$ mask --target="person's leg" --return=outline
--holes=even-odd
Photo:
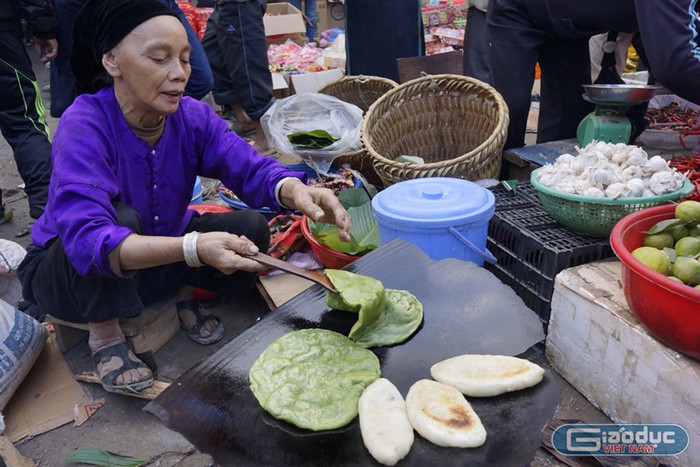
[[[534,80],[535,66],[538,60],[539,48],[547,38],[547,34],[532,25],[524,5],[506,0],[492,0],[488,8],[488,29],[491,77],[494,86],[502,95],[509,109],[510,120],[507,137],[504,149],[520,147],[524,145],[527,122],[531,103],[531,96]]]
[[[44,250],[31,246],[26,256],[18,269],[18,276],[23,286],[23,297],[42,312],[67,321],[89,323],[89,346],[93,355],[93,363],[105,389],[114,392],[120,392],[143,389],[153,383],[153,372],[134,355],[128,346],[119,324],[119,319],[138,315],[145,308],[138,294],[138,285],[134,278],[87,278],[78,274],[67,255],[59,238]],[[121,225],[129,226],[135,231],[140,231],[140,220],[137,214],[128,207],[119,206],[117,211]]]
[[[181,322],[189,337],[199,343],[204,344],[214,343],[223,337],[223,327],[217,318],[212,316],[193,299],[190,294],[194,288],[201,288],[229,296],[243,296],[249,294],[253,289],[256,274],[242,271],[229,275],[225,274],[210,266],[192,269],[181,262],[139,271],[136,278],[139,289],[139,294],[144,304],[150,304],[164,296],[178,292],[176,305]],[[224,213],[209,213],[199,217],[194,217],[186,229],[185,233],[193,231],[203,232],[220,231],[246,237],[252,241],[264,252],[269,249],[269,228],[264,216],[254,211],[247,210]]]
[[[45,121],[45,111],[39,87],[32,69],[31,61],[26,51],[19,31],[0,31],[0,87],[2,94],[0,101],[0,130],[12,149],[19,173],[25,184],[24,190],[28,197],[31,217],[37,218],[42,214],[48,198],[48,186],[52,168],[51,155],[50,130]]]
[[[565,40],[561,39],[549,43],[541,48],[540,59],[540,65],[542,72],[540,109],[538,125],[537,143],[541,143],[575,137],[578,125],[585,116],[593,110],[593,105],[583,100],[583,84],[590,84],[591,72],[588,39]]]
[[[306,34],[309,42],[314,42],[316,34],[317,14],[317,0],[303,0],[304,5],[302,10],[302,0],[291,0],[290,3],[298,9],[304,12],[304,16],[309,20],[306,22]]]
[[[50,92],[51,100],[50,113],[52,117],[59,118],[76,97],[76,81],[70,66],[70,58],[72,51],[72,36],[73,26],[76,17],[86,0],[54,0],[57,23],[56,38],[59,45],[57,57],[52,61],[50,71]]]
[[[182,11],[174,0],[159,0],[177,15],[186,31],[191,49],[190,55],[191,75],[186,86],[185,94],[199,100],[203,98],[212,90],[213,84],[213,79],[212,72],[200,40],[196,33],[193,29]]]
[[[221,56],[229,77],[226,84],[231,91],[231,95],[237,97],[226,103],[239,102],[255,125],[257,133],[254,147],[261,153],[267,152],[269,147],[259,120],[274,102],[272,80],[267,57],[267,48],[264,27],[262,19],[265,11],[265,0],[252,0],[244,3],[224,3],[217,6],[218,13],[214,32],[217,38]]]
[[[468,9],[467,16],[467,26],[465,31],[463,55],[463,74],[480,80],[489,83],[491,79],[490,75],[489,54],[489,41],[487,33],[486,13],[473,6]]]

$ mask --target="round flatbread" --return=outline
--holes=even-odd
[[[339,292],[329,293],[326,302],[331,308],[358,313],[358,320],[353,326],[348,336],[357,343],[365,348],[391,345],[403,342],[411,336],[419,327],[423,319],[423,308],[421,302],[412,294],[406,290],[385,289],[381,282],[373,278],[340,270],[332,270],[327,269],[325,273]]]
[[[249,373],[251,390],[263,409],[273,416],[302,428],[318,431],[339,428],[353,420],[358,415],[358,400],[365,388],[380,376],[380,362],[374,353],[360,346],[342,334],[322,329],[306,329],[288,333],[269,345],[252,366]]]
[[[467,354],[454,357],[444,360],[433,365],[430,370],[432,377],[437,381],[453,386],[465,395],[475,397],[490,397],[531,387],[541,382],[544,376],[544,368],[527,360],[512,356]]]
[[[422,379],[413,384],[409,390],[406,400],[406,408],[408,417],[413,427],[423,437],[437,446],[471,448],[483,445],[486,440],[486,431],[478,416],[464,397],[456,388],[432,380]]]
[[[392,466],[402,459],[409,453],[414,441],[413,428],[406,413],[406,404],[400,392],[391,382],[383,378],[379,378],[367,387],[361,396],[358,404],[360,428],[364,444],[375,460],[382,464]]]

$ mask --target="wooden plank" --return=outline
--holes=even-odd
[[[3,464],[12,467],[35,467],[36,464],[30,459],[22,455],[16,448],[9,438],[5,435],[0,435],[0,459],[5,463]]]
[[[120,320],[120,325],[125,336],[132,344],[136,353],[155,352],[168,342],[180,329],[179,319],[175,307],[174,300],[170,299],[158,303],[148,307],[138,316]],[[87,323],[73,323],[47,315],[46,321],[54,325],[54,338],[60,350],[64,352],[68,351],[84,338],[89,328]]]
[[[169,310],[165,310],[157,316],[155,320],[149,323],[142,330],[134,329],[134,334],[129,339],[133,345],[135,353],[155,352],[167,343],[170,339],[176,335],[180,328],[180,324],[177,312],[173,304]]]
[[[459,51],[453,51],[440,54],[425,56],[399,58],[396,60],[399,77],[401,83],[421,77],[422,73],[431,74],[448,74],[463,75],[463,54]]]
[[[124,393],[124,395],[139,398],[151,400],[156,398],[162,392],[169,387],[170,383],[162,381],[155,380],[152,386],[137,392],[129,393]],[[96,384],[101,384],[99,377],[93,372],[87,372],[83,373],[75,374],[74,377],[77,381]]]

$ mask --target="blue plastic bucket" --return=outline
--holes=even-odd
[[[203,201],[203,189],[201,179],[198,175],[196,179],[190,204],[201,204]]]
[[[377,220],[381,242],[385,243],[398,237],[414,243],[427,253],[432,259],[455,258],[473,262],[482,267],[484,261],[495,262],[495,257],[486,249],[488,224],[495,211],[495,197],[490,191],[474,183],[462,179],[437,177],[408,180],[393,185],[378,193],[372,200],[373,215]]]

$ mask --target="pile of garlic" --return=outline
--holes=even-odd
[[[631,145],[599,142],[594,141],[582,149],[576,148],[578,155],[564,154],[558,157],[554,163],[543,166],[537,173],[537,180],[544,185],[557,191],[591,197],[623,198],[650,197],[672,192],[682,187],[685,178],[681,173],[674,169],[660,156],[648,157],[647,153],[639,147]]]

